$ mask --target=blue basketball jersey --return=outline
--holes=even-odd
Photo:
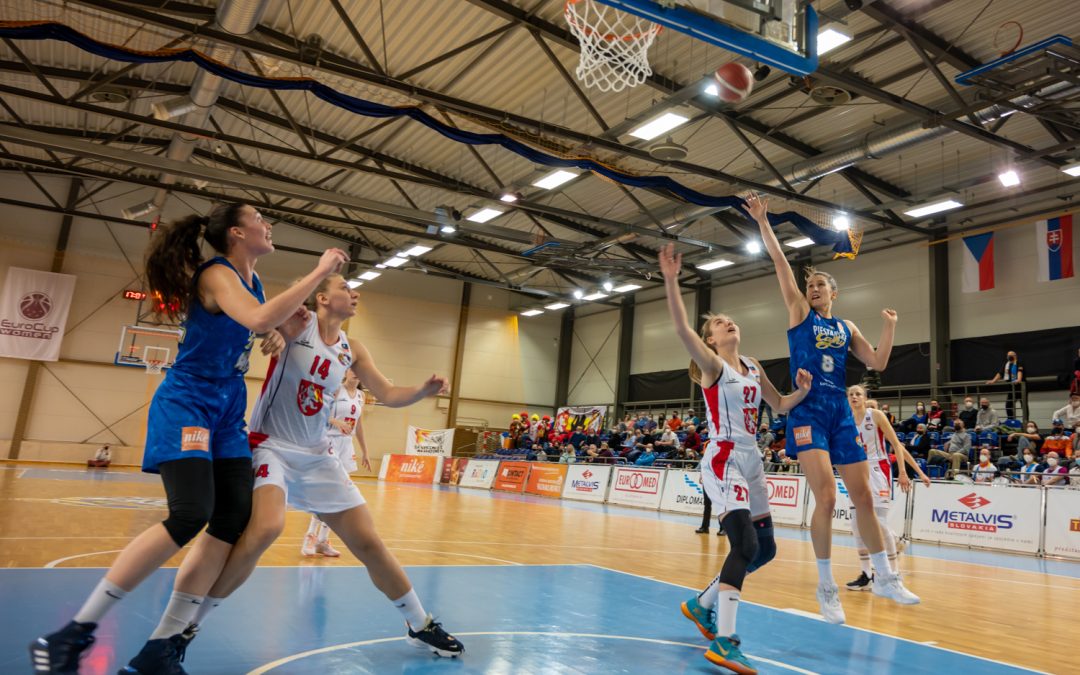
[[[846,396],[846,361],[851,335],[849,330],[842,320],[835,318],[827,319],[811,309],[805,320],[787,332],[790,357],[790,371],[793,383],[799,368],[805,369],[813,375],[811,394],[824,394],[829,395],[837,393]]]
[[[193,290],[194,296],[182,327],[183,332],[173,370],[207,379],[215,379],[232,376],[241,377],[248,369],[249,357],[256,335],[224,313],[212,314],[203,307]],[[241,275],[225,257],[214,257],[200,266],[192,281],[194,289],[202,272],[214,264],[221,264]],[[242,285],[261,303],[266,302],[260,279],[255,274],[252,288],[240,277]]]

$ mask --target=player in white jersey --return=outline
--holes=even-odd
[[[278,329],[287,344],[281,355],[273,360],[250,422],[255,478],[251,519],[204,603],[208,611],[238,588],[253,571],[261,554],[271,546],[285,527],[286,504],[318,514],[366,568],[375,586],[401,611],[407,625],[409,643],[449,658],[463,653],[463,646],[424,610],[404,570],[378,536],[363,497],[331,450],[327,432],[330,415],[328,388],[338,386],[347,368],[352,370],[387,407],[403,407],[446,390],[446,379],[433,375],[423,384],[410,387],[392,385],[375,365],[366,348],[346,336],[340,325],[355,314],[358,299],[341,275],[334,275],[318,286],[308,302],[309,311],[303,309]]]
[[[330,408],[328,435],[330,442],[330,451],[338,460],[348,474],[358,469],[353,442],[354,435],[361,448],[362,465],[370,472],[371,468],[361,422],[361,417],[364,401],[364,394],[359,388],[359,381],[352,369],[346,369],[342,385],[334,395]],[[329,543],[329,526],[313,513],[308,529],[302,544],[301,552],[306,558],[318,555],[329,557],[339,557],[340,553]]]
[[[884,413],[868,404],[864,387],[855,384],[847,389],[848,399],[861,440],[867,455],[875,517],[881,529],[891,572],[899,575],[897,538],[887,522],[892,501],[892,466],[885,446],[886,440],[894,450],[898,467],[906,464],[912,467],[925,485],[930,486],[930,481],[898,438]],[[873,590],[873,575],[869,552],[857,529],[853,527],[855,541],[859,556],[861,572],[859,577],[845,586],[850,590],[857,591]],[[902,492],[911,491],[911,483],[905,471],[898,471],[898,481]]]
[[[785,413],[800,403],[811,387],[812,376],[801,368],[797,374],[797,392],[781,397],[757,360],[739,355],[740,331],[732,319],[723,315],[708,315],[699,336],[689,324],[678,284],[682,259],[671,244],[660,251],[660,266],[664,277],[668,306],[676,332],[691,356],[690,377],[703,388],[710,438],[701,460],[702,486],[716,509],[731,547],[721,571],[702,592],[681,605],[682,612],[711,643],[704,656],[712,663],[744,675],[758,672],[741,652],[735,630],[740,591],[746,575],[773,559],[776,549],[762,459],[756,445],[757,415],[762,399],[778,413]]]

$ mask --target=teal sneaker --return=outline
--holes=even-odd
[[[696,626],[706,639],[711,640],[715,638],[716,625],[715,620],[715,612],[701,605],[696,596],[681,604],[681,611],[686,618],[694,622]]]
[[[718,637],[714,639],[709,648],[705,653],[705,658],[714,664],[728,669],[740,675],[757,675],[758,671],[748,660],[739,648],[741,642],[736,634],[729,637]]]

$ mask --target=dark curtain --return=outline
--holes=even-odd
[[[1025,377],[1052,376],[1056,378],[1054,386],[1067,386],[1066,376],[1071,370],[1080,346],[1080,326],[953,340],[950,349],[951,358],[952,380],[990,380],[996,372],[1000,371],[1005,361],[1007,350],[1016,350],[1020,363],[1025,368]]]
[[[690,397],[691,383],[687,369],[671,370],[633,375],[629,378],[629,402],[640,401],[659,401],[685,399]]]

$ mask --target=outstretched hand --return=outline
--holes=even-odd
[[[800,390],[809,392],[812,386],[813,376],[810,372],[801,368],[797,370],[796,379],[796,385]]]
[[[659,260],[661,272],[665,280],[671,280],[678,281],[678,277],[681,270],[682,260],[682,253],[675,253],[675,247],[673,243],[670,243],[660,249],[658,258]]]
[[[882,309],[882,317],[887,323],[896,324],[898,320],[898,315],[896,311],[890,308]]]
[[[767,198],[762,198],[752,191],[745,199],[745,203],[749,214],[756,221],[761,222],[767,218],[768,206],[768,202]]]
[[[263,336],[260,345],[260,350],[263,355],[268,356],[272,358],[280,355],[284,349],[285,345],[285,338],[276,330],[271,330]]]
[[[336,274],[349,260],[348,254],[344,250],[337,248],[330,248],[325,250],[321,256],[316,268],[324,277],[332,274]]]
[[[446,394],[449,390],[449,381],[445,378],[434,374],[422,385],[422,390],[424,397],[428,397],[441,394]]]

